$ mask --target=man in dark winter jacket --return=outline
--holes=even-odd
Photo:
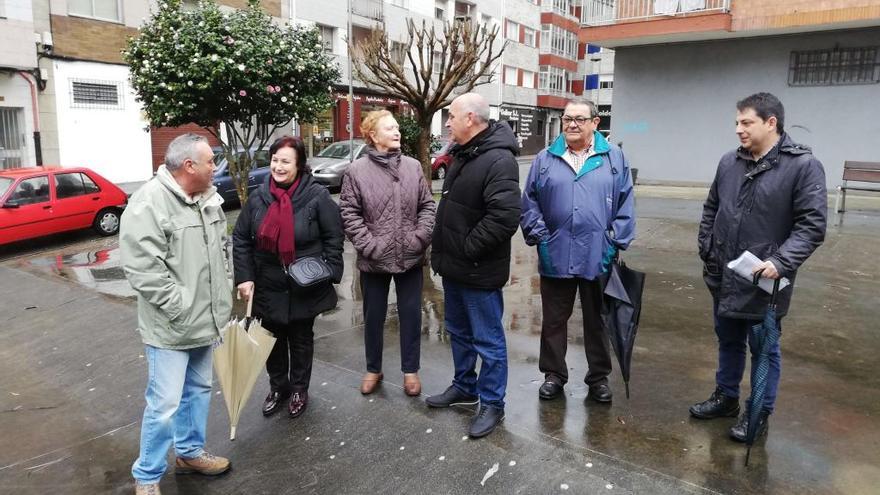
[[[740,147],[722,157],[704,207],[698,238],[700,258],[704,261],[704,279],[713,297],[715,328],[719,344],[719,362],[716,374],[716,391],[705,401],[690,407],[691,416],[703,419],[738,416],[739,412],[739,385],[745,369],[746,349],[750,327],[762,321],[771,296],[725,266],[747,250],[763,261],[753,272],[763,271],[761,276],[772,279],[787,277],[793,283],[799,266],[823,243],[826,226],[827,201],[824,168],[807,147],[794,143],[784,131],[784,110],[781,102],[769,93],[757,93],[737,103],[736,131],[741,143]],[[778,342],[770,351],[766,394],[759,419],[758,436],[766,434],[769,416],[773,411],[780,374],[780,350]],[[743,442],[748,428],[748,410],[729,432],[732,439]],[[787,313],[794,285],[778,294],[777,313],[779,321]],[[759,349],[752,347],[753,363]]]
[[[507,354],[502,318],[503,310],[502,287],[507,283],[510,271],[511,239],[518,227],[520,209],[517,162],[518,144],[509,125],[489,120],[489,105],[480,95],[469,93],[457,97],[451,105],[447,125],[455,144],[450,151],[454,160],[445,180],[433,234],[431,261],[433,269],[443,277],[446,329],[450,336],[455,369],[452,385],[444,393],[429,397],[426,401],[430,407],[447,407],[458,404],[480,404],[479,411],[470,424],[469,436],[477,438],[490,434],[504,418],[504,401],[507,379]],[[474,368],[479,355],[482,366],[478,377]]]

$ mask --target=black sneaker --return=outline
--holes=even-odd
[[[486,405],[481,405],[479,411],[471,422],[468,433],[471,438],[481,438],[491,433],[504,419],[504,409]]]
[[[696,418],[701,419],[711,419],[725,417],[736,417],[740,411],[738,398],[725,396],[720,388],[716,388],[712,395],[705,401],[692,405],[689,409],[691,415]]]
[[[467,394],[461,391],[454,386],[450,386],[441,394],[428,397],[425,401],[428,406],[436,408],[443,408],[458,405],[473,405],[479,403],[479,398],[474,395]]]
[[[745,443],[749,426],[749,413],[747,407],[745,411],[741,416],[736,425],[730,428],[729,435],[732,440]],[[758,430],[755,437],[755,441],[768,433],[768,422],[769,412],[766,410],[762,410],[758,419]]]

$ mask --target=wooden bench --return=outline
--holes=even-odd
[[[846,194],[847,190],[867,191],[874,192],[880,192],[880,187],[873,187],[866,185],[850,186],[847,181],[852,181],[862,183],[867,183],[880,184],[880,162],[845,161],[844,165],[843,180],[843,184],[837,188],[837,195],[835,205],[835,211],[838,213],[845,213],[845,208]]]

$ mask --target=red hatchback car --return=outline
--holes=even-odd
[[[121,213],[127,202],[127,194],[117,186],[88,168],[31,167],[0,170],[0,245],[56,233],[93,227],[100,235],[110,236],[118,232]]]

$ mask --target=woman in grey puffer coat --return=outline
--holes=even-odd
[[[340,198],[340,205],[345,233],[355,247],[363,300],[367,373],[363,378],[360,390],[364,394],[371,394],[383,378],[382,369],[383,334],[390,283],[393,278],[396,287],[401,351],[401,369],[404,374],[404,389],[407,395],[418,396],[422,390],[418,374],[420,355],[422,272],[427,248],[430,244],[436,206],[431,195],[430,186],[423,174],[421,165],[416,159],[401,155],[399,126],[389,110],[370,112],[361,125],[362,134],[368,145],[368,154],[353,162],[344,175]]]

